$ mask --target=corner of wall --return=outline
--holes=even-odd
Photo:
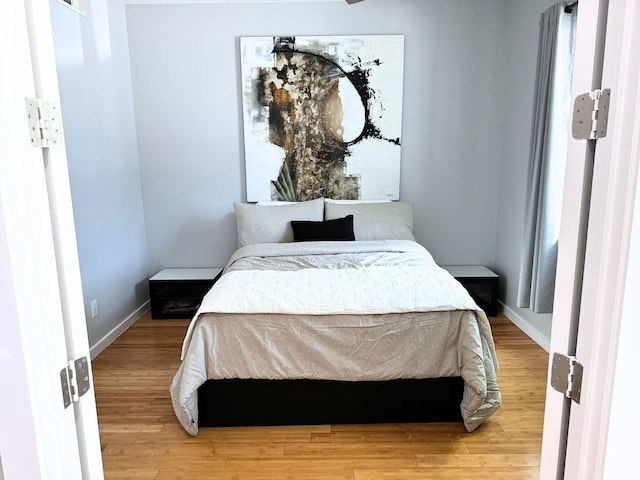
[[[539,329],[531,322],[521,316],[514,310],[506,305],[501,300],[500,303],[504,314],[508,319],[541,347],[548,353],[550,350],[550,334],[544,332]]]
[[[139,319],[146,313],[149,308],[149,301],[147,301],[118,324],[102,338],[90,347],[90,356],[92,360],[94,359]]]

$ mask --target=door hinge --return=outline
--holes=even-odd
[[[87,357],[81,357],[81,358],[71,361],[60,371],[60,375],[64,407],[65,409],[73,402],[77,402],[90,388],[90,382]]]
[[[26,104],[27,116],[31,145],[35,147],[51,147],[57,145],[61,139],[60,116],[60,110],[58,105],[54,102],[37,99],[26,98]]]
[[[583,367],[574,356],[568,356],[558,353],[554,353],[552,361],[552,365],[551,386],[557,391],[579,404],[580,402],[583,371]]]
[[[607,130],[609,111],[609,107],[611,92],[609,88],[602,90],[595,90],[578,96],[575,100],[574,105],[572,125],[572,135],[574,139],[598,139],[606,136]]]

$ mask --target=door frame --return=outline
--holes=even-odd
[[[0,327],[1,370],[3,385],[12,385],[0,398],[1,409],[0,446],[4,475],[8,478],[81,478],[73,409],[64,409],[60,381],[60,370],[66,365],[67,359],[54,249],[52,236],[42,152],[31,146],[26,121],[25,97],[35,97],[35,91],[25,2],[0,2],[0,61],[12,75],[0,75],[0,219],[0,256],[3,260],[0,275],[3,315]],[[8,396],[8,390],[16,393]]]
[[[577,141],[570,137],[568,141],[558,247],[558,252],[550,344],[550,358],[548,370],[540,473],[540,480],[561,479],[563,474],[570,404],[564,396],[553,389],[550,384],[552,373],[551,359],[554,351],[569,355],[574,354],[580,313],[580,301],[582,294],[582,279],[589,210],[583,206],[588,205],[591,194],[593,157],[595,148],[595,141]],[[604,41],[599,35],[602,31],[602,17],[606,18],[608,0],[584,0],[579,3],[577,19],[571,98],[600,87],[599,76],[595,71],[602,71],[598,60],[602,58]]]
[[[612,88],[608,136],[596,141],[570,141],[567,163],[550,354],[557,352],[576,356],[585,368],[581,404],[572,403],[550,387],[551,369],[550,364],[546,398],[540,479],[557,479],[603,478],[607,444],[607,435],[624,295],[634,201],[637,181],[639,148],[633,130],[640,120],[637,85],[640,60],[631,52],[640,42],[638,26],[632,20],[638,21],[638,6],[631,0],[580,1],[578,14],[578,29],[572,97],[597,88]]]
[[[584,365],[582,391],[599,393],[587,397],[587,401],[571,405],[565,466],[565,478],[603,478],[612,398],[625,295],[637,295],[626,282],[640,158],[640,146],[638,140],[638,126],[640,122],[639,88],[640,82],[640,57],[637,52],[640,44],[640,8],[636,0],[609,0],[606,41],[602,77],[602,88],[612,88],[608,135],[597,141],[594,161],[592,198],[589,219],[580,321],[575,357]]]
[[[10,385],[14,395],[0,395],[0,449],[2,476],[9,478],[103,479],[102,461],[93,388],[70,407],[64,408],[60,375],[70,359],[85,355],[90,362],[66,160],[64,145],[41,149],[32,147],[27,126],[26,98],[45,98],[60,104],[48,0],[26,0],[22,2],[0,2],[0,62],[10,68],[11,75],[0,75],[0,227],[0,292],[3,308],[3,320],[0,324],[0,370],[3,385]]]
[[[87,327],[85,313],[75,226],[73,212],[66,147],[62,143],[59,147],[43,149],[46,182],[58,277],[59,290],[68,359],[75,359],[83,357],[87,358],[89,380],[91,387],[73,406],[75,411],[77,436],[84,480],[101,479],[103,475],[101,450]],[[33,67],[36,95],[40,98],[55,102],[63,111],[60,98],[49,0],[25,0],[32,52],[37,52],[33,59]],[[59,121],[62,127],[62,114]]]

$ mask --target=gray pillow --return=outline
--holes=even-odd
[[[314,200],[292,204],[280,205],[260,205],[236,203],[234,207],[236,216],[238,239],[238,246],[240,247],[251,244],[266,243],[277,243],[294,242],[293,231],[290,224],[291,220],[316,221],[323,221],[324,198]]]
[[[416,240],[412,233],[413,223],[412,205],[405,202],[394,202],[347,204],[326,202],[325,207],[325,221],[343,217],[352,214],[354,218],[354,232],[356,240]]]

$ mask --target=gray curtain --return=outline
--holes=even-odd
[[[560,3],[550,7],[541,15],[530,148],[524,236],[522,251],[517,306],[531,309],[537,313],[551,313],[553,304],[559,228],[567,142],[569,137],[571,104],[570,92],[573,67],[573,50],[576,24],[577,8],[573,8],[571,14],[564,11],[565,3]]]

